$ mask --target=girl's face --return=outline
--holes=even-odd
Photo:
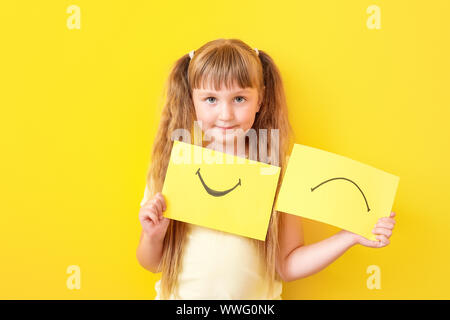
[[[244,135],[252,127],[256,114],[260,108],[260,101],[258,101],[258,92],[256,88],[241,88],[234,84],[230,91],[223,87],[218,92],[211,88],[193,89],[193,100],[197,117],[197,121],[200,121],[204,132],[208,131],[208,136],[213,137],[215,143],[221,143],[234,142],[234,137],[238,137],[242,134]]]

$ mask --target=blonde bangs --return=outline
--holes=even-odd
[[[211,88],[217,91],[222,90],[222,86],[229,90],[235,84],[242,88],[260,88],[263,86],[262,81],[262,67],[252,55],[257,53],[238,46],[226,45],[214,46],[195,55],[189,66],[188,73],[188,79],[191,89],[207,88]]]

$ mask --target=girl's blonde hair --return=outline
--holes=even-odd
[[[258,89],[262,104],[260,109],[256,116],[252,127],[259,135],[259,129],[266,129],[269,137],[271,129],[279,129],[279,140],[273,143],[279,143],[279,164],[281,171],[275,196],[277,198],[286,166],[286,156],[291,147],[293,132],[288,120],[287,107],[282,79],[279,71],[271,57],[261,49],[258,54],[249,46],[239,39],[216,39],[205,44],[196,51],[191,61],[189,54],[183,56],[175,62],[165,85],[166,97],[159,126],[153,147],[150,167],[147,178],[147,183],[151,197],[162,190],[164,180],[172,148],[172,132],[177,129],[185,129],[192,133],[196,115],[191,91],[195,88],[204,88],[211,84],[215,90],[220,90],[223,83],[229,89],[235,82],[242,88],[253,87]],[[182,267],[181,263],[183,258],[183,246],[187,229],[186,223],[171,219],[163,243],[163,253],[159,269],[162,273],[161,286],[161,299],[167,299],[177,288],[177,276]],[[269,282],[269,293],[273,288],[273,281],[281,279],[275,269],[277,255],[279,251],[278,231],[281,223],[279,213],[272,208],[272,213],[265,241],[251,239],[257,247],[260,255],[266,262],[266,271]],[[267,150],[271,150],[272,141],[268,138]],[[269,163],[267,159],[254,159],[259,161]],[[199,142],[191,141],[192,145]]]

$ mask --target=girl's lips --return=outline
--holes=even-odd
[[[232,129],[236,127],[237,126],[234,126],[226,127],[216,126],[217,128],[225,130],[228,129]]]
[[[226,134],[227,131],[234,131],[234,130],[237,126],[228,127],[224,127],[216,126],[216,127],[221,134]]]

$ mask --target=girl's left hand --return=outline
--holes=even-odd
[[[379,241],[368,240],[368,239],[360,235],[344,230],[353,235],[356,244],[360,244],[367,247],[379,248],[387,246],[390,242],[389,238],[391,237],[392,233],[395,223],[394,217],[396,212],[391,212],[390,217],[384,217],[380,218],[372,231],[376,236]]]

